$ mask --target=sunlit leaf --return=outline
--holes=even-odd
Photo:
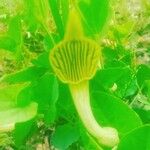
[[[1,106],[0,111],[0,132],[2,131],[6,131],[13,130],[15,126],[16,123],[20,122],[24,122],[31,119],[36,116],[37,110],[37,103],[33,102],[26,106],[22,107],[18,107],[17,102],[17,96],[21,90],[25,87],[26,87],[26,84],[17,84],[15,85],[7,85],[1,88],[0,91],[0,102]]]
[[[30,67],[25,69],[24,69],[21,71],[14,73],[8,75],[4,77],[3,81],[7,82],[8,83],[13,83],[26,82],[30,81],[35,80],[40,77],[45,73],[46,69],[42,67]]]
[[[139,66],[137,74],[137,80],[140,87],[143,85],[144,81],[149,80],[150,80],[150,67],[145,65],[140,65],[142,66]]]
[[[70,145],[78,140],[80,135],[77,127],[75,126],[70,125],[72,124],[64,124],[66,125],[58,126],[56,129],[52,138],[52,143],[55,147],[59,149],[64,150],[68,148],[69,148]]]
[[[97,72],[94,78],[93,78],[91,83],[93,91],[94,90],[96,90],[101,91],[99,90],[107,91],[111,92],[120,97],[123,97],[129,95],[131,91],[129,91],[130,85],[131,87],[130,83],[131,83],[133,79],[132,78],[132,73],[130,68],[128,67],[115,67],[113,68],[109,67],[111,68],[102,69],[98,71]],[[132,86],[135,86],[135,90],[134,88],[132,92],[134,94],[135,93],[137,88],[136,88],[135,84]]]
[[[118,146],[118,150],[125,150],[129,149],[136,150],[146,150],[150,149],[150,125],[146,125],[144,126],[143,126],[134,130],[126,135],[120,142]]]
[[[32,99],[36,101],[39,105],[39,113],[44,113],[45,117],[45,122],[49,124],[53,122],[56,116],[56,106],[55,106],[57,101],[59,92],[58,89],[58,83],[56,77],[52,74],[47,73],[47,74],[44,75],[36,81],[34,83],[32,87]]]
[[[87,34],[90,35],[97,34],[101,32],[104,25],[106,23],[109,11],[109,1],[107,0],[92,0],[84,1],[86,0],[81,0],[79,3],[79,7],[83,16],[84,28]]]
[[[29,138],[29,135],[32,135],[34,129],[35,130],[37,129],[35,125],[34,119],[24,122],[20,123],[16,123],[14,133],[13,131],[13,135],[16,147],[18,147],[18,148],[25,144],[26,143],[26,139]],[[18,136],[19,135],[21,136]]]
[[[128,132],[136,128],[141,126],[142,124],[140,117],[130,108],[129,107],[129,106],[119,99],[108,94],[101,92],[94,92],[92,95],[92,107],[95,115],[99,123],[104,125],[107,126],[111,126],[117,128],[117,129],[119,132],[120,136],[123,136]]]

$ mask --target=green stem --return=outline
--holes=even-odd
[[[69,85],[70,89],[73,99],[75,106],[79,115],[81,119],[81,120],[88,131],[99,143],[105,146],[109,147],[113,147],[118,144],[119,140],[118,133],[116,129],[109,127],[101,127],[96,120],[92,112],[92,110],[90,104],[89,87],[89,83],[88,81],[84,81],[78,84],[71,84]]]

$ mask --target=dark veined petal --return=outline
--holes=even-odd
[[[92,78],[94,76],[97,69],[98,64],[100,57],[99,59],[100,54],[100,50],[99,46],[95,41],[88,39],[84,38],[86,39],[79,39],[67,41],[65,40],[55,46],[51,52],[50,59],[52,66],[56,74],[60,80],[66,83],[78,83],[84,80],[88,80]]]

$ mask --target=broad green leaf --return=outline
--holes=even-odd
[[[41,67],[36,67],[32,66],[34,67],[30,67],[18,72],[10,74],[4,77],[3,81],[10,83],[13,83],[26,82],[35,80],[40,77],[45,73],[46,69]]]
[[[13,131],[14,142],[15,140],[15,145],[18,149],[19,148],[24,145],[25,145],[26,142],[29,137],[30,139],[30,135],[32,135],[34,131],[35,130],[37,129],[34,122],[35,120],[33,119],[25,122],[20,123],[16,123],[14,133]]]
[[[120,136],[123,136],[128,132],[142,125],[142,123],[138,115],[126,104],[118,98],[102,92],[94,92],[92,95],[92,102],[91,100],[93,110],[98,122],[104,126],[111,126],[116,128],[119,132]]]
[[[0,49],[8,50],[12,52],[16,50],[16,47],[17,45],[13,38],[12,38],[8,36],[3,36],[5,37],[0,37]]]
[[[0,128],[0,132],[13,130],[15,126],[15,124],[19,122],[23,122],[31,119],[36,115],[37,109],[37,103],[33,102],[28,105],[27,105],[23,107],[19,107],[17,104],[17,96],[22,89],[26,87],[26,84],[17,84],[13,85],[1,85],[0,94]]]
[[[59,42],[61,39],[59,35],[54,33],[52,33],[50,37],[48,33],[44,38],[44,43],[45,49],[47,52],[51,51],[51,50],[54,46],[54,44]]]
[[[21,62],[22,62],[23,56],[24,58],[23,53],[23,49],[22,45],[23,47],[22,32],[22,25],[21,20],[22,22],[21,18],[22,19],[20,15],[18,15],[13,18],[11,20],[9,24],[8,35],[9,36],[14,40],[16,44],[15,51],[14,55],[16,60],[18,64]]]
[[[8,27],[8,31],[6,35],[5,36],[1,36],[0,39],[0,48],[11,51],[12,52],[16,51],[18,47],[19,45],[20,47],[21,41],[21,20],[19,16],[14,16],[16,17],[12,18],[10,22]]]
[[[145,96],[146,94],[150,103],[150,80],[146,80],[148,81],[145,81],[144,88],[144,90]]]
[[[52,39],[48,34],[46,35],[45,35],[44,39],[43,43],[44,41],[45,50],[48,52],[53,48],[54,44],[52,40],[53,38],[55,42],[55,38],[52,33],[51,37],[52,35]]]
[[[74,125],[74,126],[71,124],[66,124],[64,125],[58,126],[55,131],[53,135],[51,141],[52,139],[52,145],[53,145],[57,148],[61,150],[67,150],[65,149],[69,148],[69,146],[78,140],[80,135],[78,128]]]
[[[134,130],[133,131],[128,133],[120,142],[118,146],[118,149],[116,150],[149,150],[150,148],[150,125],[147,125],[143,126]]]
[[[150,67],[145,65],[140,65],[142,66],[139,66],[137,74],[137,80],[140,87],[143,85],[144,81],[149,80],[150,80]]]
[[[149,106],[149,110],[145,110],[144,108],[134,108],[134,109],[138,114],[142,120],[144,124],[150,123],[150,104]]]
[[[120,97],[123,97],[130,94],[129,91],[128,91],[131,85],[132,80],[133,82],[132,75],[131,71],[129,67],[117,67],[115,68],[110,68],[102,69],[98,71],[97,72],[95,76],[92,80],[91,82],[92,88],[92,90],[96,90],[100,91],[100,90],[112,92],[116,95]],[[131,94],[134,93],[135,93],[136,89],[136,87],[135,86]],[[115,85],[115,89],[114,87]]]
[[[131,99],[133,95],[134,96],[138,90],[137,82],[136,81],[136,77],[133,76],[133,78],[132,76],[130,82],[128,82],[125,92],[124,97],[127,98],[131,97]]]
[[[98,71],[97,71],[96,75],[93,80],[94,81],[99,83],[103,85],[104,87],[109,88],[116,82],[116,83],[125,75],[129,76],[127,79],[128,81],[130,76],[130,75],[130,71],[129,67],[120,67],[116,68],[112,68],[102,69]]]
[[[104,63],[104,68],[115,68],[119,67],[117,68],[122,67],[126,67],[129,65],[127,65],[123,62],[119,60],[114,60],[116,59],[112,60],[111,60],[108,58]],[[104,59],[105,59],[105,58],[104,57]]]
[[[104,47],[102,50],[103,58],[106,64],[107,61],[113,61],[117,59],[118,59],[118,55],[117,50],[115,50],[109,47]]]
[[[114,67],[128,66],[132,66],[133,64],[133,53],[131,53],[131,50],[129,50],[122,45],[118,45],[120,44],[116,45],[117,46],[113,48],[111,47],[104,46],[104,48],[102,50],[103,58],[105,67],[109,66]]]
[[[31,100],[31,91],[32,93],[31,89],[31,85],[29,84],[28,86],[21,90],[17,96],[17,105],[21,107],[25,106],[29,104],[30,104]]]
[[[101,32],[104,25],[106,23],[109,11],[109,1],[107,0],[92,0],[84,1],[86,0],[81,0],[78,5],[80,10],[82,14],[84,24],[84,28],[86,32],[88,35],[99,34]]]
[[[21,90],[22,90],[28,85],[26,84],[16,84],[12,85],[2,84],[1,82],[0,87],[0,111],[3,111],[16,106],[17,104],[17,97]]]
[[[68,86],[61,83],[59,83],[59,95],[57,103],[57,119],[60,119],[61,117],[62,120],[72,122],[72,123],[77,121],[78,120],[78,116],[76,115],[76,111],[74,106],[73,103],[72,99]]]
[[[22,33],[21,30],[21,17],[20,16],[16,16],[13,18],[12,19],[9,24],[8,35],[12,38],[14,39],[12,40],[16,40],[15,41],[17,45],[17,46],[21,44]]]
[[[32,62],[35,66],[40,67],[42,67],[48,69],[51,67],[49,61],[49,53],[47,52],[46,52],[42,53],[42,54],[38,56],[38,58],[33,60]]]
[[[58,89],[58,83],[56,77],[52,74],[47,73],[33,83],[32,88],[32,99],[36,101],[39,105],[39,111],[40,113],[44,113],[45,117],[45,119],[46,123],[50,124],[51,123],[54,121],[56,114],[56,109],[55,105],[57,101],[59,92]]]

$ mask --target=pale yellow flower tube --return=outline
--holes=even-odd
[[[100,58],[100,48],[98,44],[93,40],[89,39],[84,36],[80,20],[75,10],[72,10],[68,21],[68,26],[67,28],[65,37],[63,41],[62,41],[53,48],[50,54],[50,61],[54,71],[58,77],[61,81],[68,84],[70,89],[74,104],[82,122],[89,133],[95,138],[98,143],[107,147],[113,147],[117,145],[119,141],[119,138],[118,133],[116,129],[111,127],[103,127],[99,125],[94,116],[90,105],[89,86],[89,80],[95,75],[98,65]]]

